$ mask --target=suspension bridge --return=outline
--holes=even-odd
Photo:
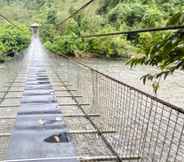
[[[131,161],[146,162],[150,161],[154,162],[158,161],[162,162],[166,161],[179,162],[183,162],[184,148],[184,110],[119,81],[88,66],[64,56],[59,56],[48,53],[41,43],[38,36],[33,36],[30,46],[23,56],[16,57],[16,60],[6,63],[1,69],[1,73],[8,72],[3,79],[4,85],[0,92],[1,97],[0,108],[0,157],[1,161],[12,162],[55,162],[59,161],[64,162],[87,161]]]
[[[103,162],[101,161],[113,162],[184,162],[184,109],[180,108],[115,79],[93,68],[65,56],[61,56],[50,54],[42,45],[41,41],[37,35],[36,26],[32,25],[33,33],[32,41],[28,49],[24,52],[25,54],[17,57],[13,60],[2,65],[0,69],[2,76],[1,80],[0,99],[0,162],[76,162],[80,161],[85,162]],[[183,30],[184,25],[155,28],[143,29],[132,31],[87,35],[81,37],[86,38],[110,36],[125,34],[125,35],[146,32],[154,32],[168,30]],[[95,0],[91,0],[78,10],[58,24],[58,27],[63,24],[89,5]],[[0,16],[15,27],[20,28],[1,15]]]

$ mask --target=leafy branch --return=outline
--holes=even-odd
[[[138,65],[146,65],[159,67],[160,71],[154,74],[147,74],[141,77],[141,79],[145,85],[148,80],[153,82],[152,86],[156,94],[159,87],[159,83],[161,79],[165,80],[168,76],[172,74],[177,70],[184,70],[184,29],[181,29],[176,32],[171,34],[171,33],[165,35],[165,37],[154,45],[152,46],[148,52],[144,54],[140,54],[132,57],[127,63],[128,64],[132,67],[134,67]],[[184,13],[178,13],[172,17],[169,21],[167,25],[182,25],[184,22]]]

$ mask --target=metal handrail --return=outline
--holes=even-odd
[[[95,72],[102,75],[103,76],[109,79],[118,83],[131,89],[132,90],[134,90],[152,99],[163,104],[164,105],[170,107],[175,110],[179,112],[184,114],[184,108],[182,108],[172,104],[165,101],[164,100],[152,95],[145,92],[139,89],[129,85],[123,82],[112,77],[107,74],[105,74],[96,69],[85,64],[77,60],[74,60],[69,57],[62,54],[58,54],[61,56],[67,59],[76,64],[78,64]]]

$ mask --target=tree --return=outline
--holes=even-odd
[[[159,67],[160,71],[154,74],[147,74],[142,77],[144,84],[145,84],[147,80],[149,80],[153,81],[153,86],[155,93],[156,93],[159,87],[159,83],[161,79],[166,79],[169,74],[173,74],[176,70],[184,70],[184,29],[181,29],[176,32],[167,34],[167,35],[153,46],[148,52],[144,54],[140,54],[136,56],[133,56],[128,62],[131,66],[131,67],[135,66],[139,64],[143,65],[147,65]],[[177,13],[168,21],[167,25],[180,25],[184,24],[184,13]]]
[[[54,24],[55,26],[57,17],[56,15],[56,11],[53,9],[51,9],[48,11],[47,20],[46,22],[49,24]]]

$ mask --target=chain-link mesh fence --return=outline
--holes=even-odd
[[[80,63],[67,58],[62,58],[63,61],[59,63],[60,65],[57,70],[58,74],[61,74],[63,79],[73,85],[72,89],[76,89],[78,94],[84,96],[80,98],[76,98],[78,104],[89,103],[90,106],[81,106],[81,109],[87,114],[99,114],[99,118],[91,117],[88,119],[99,132],[106,144],[117,158],[118,161],[128,158],[128,161],[155,162],[182,162],[184,158],[184,112],[182,109],[161,100],[145,93],[137,89],[112,78],[98,71]],[[112,133],[102,133],[106,131],[112,131]],[[73,94],[76,95],[74,90]]]

